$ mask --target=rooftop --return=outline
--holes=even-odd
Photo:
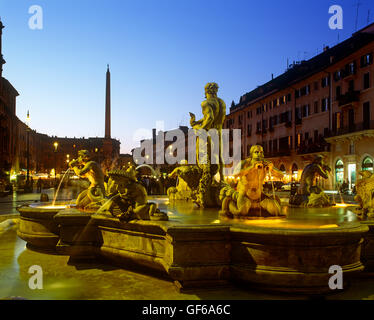
[[[325,49],[322,53],[306,61],[302,61],[286,71],[286,72],[268,82],[245,94],[240,98],[240,102],[230,108],[230,113],[238,111],[250,103],[254,103],[259,99],[281,90],[312,75],[321,71],[345,58],[354,52],[365,46],[374,40],[374,23],[373,23],[353,34],[352,37],[331,48],[327,47]]]

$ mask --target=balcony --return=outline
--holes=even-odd
[[[341,107],[353,103],[351,102],[355,102],[359,101],[360,91],[348,91],[346,94],[340,95],[337,99],[339,107]]]
[[[265,157],[268,158],[272,158],[284,156],[290,156],[291,154],[291,150],[284,149],[286,150],[273,151],[265,152]]]
[[[288,128],[292,128],[292,122],[291,121],[287,121],[285,124],[285,127]]]
[[[374,130],[374,121],[367,121],[365,122],[357,123],[353,124],[334,130],[331,134],[331,136],[337,136],[352,133],[368,130]]]
[[[297,154],[300,155],[312,153],[326,152],[330,151],[330,145],[326,144],[319,144],[313,143],[311,144],[299,146],[297,150]]]

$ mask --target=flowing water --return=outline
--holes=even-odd
[[[96,212],[96,213],[100,213],[110,208],[110,207],[112,199],[116,197],[116,196],[120,196],[117,194],[113,196],[104,203]],[[108,205],[109,203],[110,203],[110,205]]]
[[[66,175],[70,170],[70,168],[68,168],[68,169],[63,176],[59,184],[57,189],[52,203],[52,207],[56,206],[55,205],[55,204],[57,197],[58,194],[62,183]]]

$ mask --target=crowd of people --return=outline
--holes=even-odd
[[[151,176],[146,176],[146,175],[138,177],[139,182],[144,186],[146,190],[148,195],[164,195],[167,193],[167,189],[171,187],[175,187],[176,185],[176,179],[167,177],[167,175],[165,179],[163,175],[162,174],[159,178],[155,178]]]
[[[342,194],[347,194],[351,192],[351,193],[356,194],[356,186],[354,185],[352,185],[352,189],[350,189],[348,180],[346,179],[347,180],[343,180],[343,182],[337,184],[337,190]]]

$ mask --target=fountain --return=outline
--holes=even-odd
[[[210,154],[214,140],[199,137],[197,143],[197,165],[183,164],[172,173],[179,177],[190,187],[192,201],[170,201],[165,197],[148,199],[145,189],[136,179],[136,173],[133,167],[108,172],[107,183],[97,164],[90,160],[88,152],[80,152],[78,159],[72,161],[71,167],[77,175],[89,178],[91,185],[79,195],[75,207],[58,208],[54,207],[46,209],[36,204],[19,208],[21,219],[18,235],[27,242],[28,247],[37,250],[48,250],[77,259],[90,259],[94,262],[103,258],[117,265],[125,266],[131,263],[162,272],[170,278],[180,290],[202,287],[224,285],[231,281],[245,283],[263,289],[311,294],[329,292],[329,266],[338,265],[342,267],[345,280],[364,269],[361,253],[363,240],[369,228],[358,220],[350,207],[316,207],[303,205],[310,202],[303,190],[317,194],[311,174],[317,163],[304,176],[305,183],[299,194],[300,205],[284,206],[274,192],[270,195],[264,192],[262,185],[266,175],[281,177],[282,173],[264,158],[262,146],[252,146],[249,159],[243,160],[235,173],[239,180],[236,188],[225,183],[222,175],[223,163],[221,157],[221,137],[218,160]],[[211,82],[205,87],[206,99],[202,104],[203,118],[197,122],[191,113],[191,126],[198,132],[214,129],[220,134],[225,112],[225,104],[217,95],[218,86]],[[219,181],[214,177],[217,173],[220,177]],[[322,170],[328,171],[327,167],[323,165]],[[371,254],[368,248],[365,254]]]

